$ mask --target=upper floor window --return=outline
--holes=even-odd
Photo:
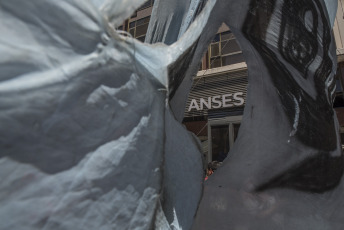
[[[129,33],[135,38],[143,42],[144,42],[146,33],[147,33],[149,21],[150,20],[150,16],[143,18],[129,23]]]
[[[245,61],[241,50],[232,32],[230,31],[225,31],[227,32],[217,33],[209,47],[209,64],[210,68],[214,68],[233,64],[243,62]]]

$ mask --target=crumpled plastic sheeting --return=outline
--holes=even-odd
[[[2,178],[0,184],[0,229],[160,229],[190,229],[200,197],[203,178],[201,156],[195,141],[172,115],[167,101],[169,86],[174,78],[169,76],[168,66],[184,58],[186,50],[194,45],[202,30],[211,10],[211,4],[200,20],[180,42],[169,47],[164,45],[147,45],[130,38],[121,36],[112,29],[108,22],[117,16],[111,11],[101,12],[103,3],[71,0],[51,1],[23,1],[15,0],[0,2],[0,28],[3,35],[0,39],[0,107],[0,174]],[[126,3],[129,8],[140,6],[127,1],[113,1],[112,5]]]
[[[205,5],[206,0],[184,0],[168,1],[164,1],[156,0],[152,12],[151,18],[146,37],[145,42],[152,43],[162,42],[166,44],[172,44],[178,40],[185,32]]]
[[[157,0],[154,5],[149,27],[146,36],[146,42],[152,43],[159,42],[163,42],[167,44],[173,43],[171,47],[181,46],[188,47],[188,51],[183,54],[183,61],[169,65],[169,75],[172,80],[173,84],[170,84],[169,100],[171,109],[174,115],[179,122],[183,121],[185,111],[179,108],[185,108],[187,99],[192,83],[192,79],[199,67],[201,59],[222,21],[220,17],[214,16],[213,7],[217,1],[215,0],[166,1]],[[211,15],[211,20],[199,20],[193,21],[202,8]],[[190,43],[190,38],[196,38],[196,40],[192,39],[193,45],[182,45]],[[188,33],[183,32],[189,27]],[[197,34],[197,36],[189,35],[191,34]],[[205,6],[206,2],[210,3]],[[201,33],[197,32],[199,29]]]
[[[124,0],[120,1],[116,0],[90,0],[102,13],[102,14],[112,25],[116,27],[121,25],[126,19],[130,17],[139,6],[145,2],[145,0]]]
[[[343,224],[343,213],[344,201],[341,195],[344,188],[343,177],[343,155],[340,144],[338,121],[332,107],[336,66],[335,45],[331,29],[333,25],[338,2],[329,0],[295,1],[271,0],[258,1],[254,0],[235,1],[217,0],[197,45],[188,60],[192,67],[196,65],[210,40],[222,22],[229,26],[239,42],[248,65],[249,83],[244,115],[238,137],[222,167],[206,182],[202,199],[193,228],[194,230],[210,229],[341,229]],[[192,86],[192,74],[187,74],[170,100],[171,108],[177,118],[181,120],[183,116],[176,111]],[[169,15],[171,3],[162,2],[165,6],[160,5],[159,15]]]
[[[223,165],[205,183],[203,195],[194,224],[193,229],[197,230],[210,229],[245,229],[249,230],[272,229],[331,229],[342,230],[344,215],[344,200],[341,195],[344,188],[343,174],[344,159],[340,144],[338,120],[332,106],[335,83],[334,76],[337,66],[331,19],[335,16],[327,14],[334,11],[336,4],[327,0],[328,8],[322,0],[300,1],[266,0],[224,1],[219,0],[214,7],[210,20],[216,17],[228,25],[240,44],[248,66],[249,83],[244,114],[238,137]]]

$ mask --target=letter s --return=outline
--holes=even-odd
[[[222,106],[221,97],[222,96],[215,96],[212,98],[212,102],[216,104],[217,105],[211,105],[213,106],[211,107],[216,109],[221,107]]]
[[[244,104],[244,102],[243,93],[241,92],[237,93],[234,93],[233,98],[235,101],[233,104],[236,106],[240,106]]]

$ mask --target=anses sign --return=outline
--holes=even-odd
[[[189,113],[192,109],[196,109],[197,111],[205,109],[205,107],[208,109],[226,108],[231,107],[240,106],[244,104],[243,92],[237,92],[239,93],[221,95],[210,97],[207,98],[207,100],[203,98],[199,98],[199,103],[196,99],[192,99],[188,109]]]

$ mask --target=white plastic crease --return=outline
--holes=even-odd
[[[136,9],[146,1],[144,0],[90,0],[103,14],[112,24],[116,27],[120,25],[135,12]]]

